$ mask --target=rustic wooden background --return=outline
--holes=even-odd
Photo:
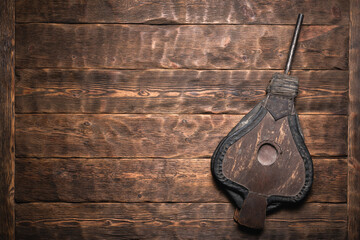
[[[306,238],[319,239],[344,239],[347,234],[347,159],[349,2],[340,0],[285,1],[281,0],[242,1],[230,0],[223,1],[207,0],[144,1],[16,0],[16,189],[16,238],[24,239],[237,239],[242,237],[288,239]],[[265,94],[265,89],[272,74],[283,69],[297,16],[301,11],[305,17],[294,62],[292,74],[300,77],[300,92],[296,103],[307,144],[314,161],[315,178],[312,190],[305,203],[295,208],[278,211],[268,216],[265,230],[260,233],[243,231],[232,219],[234,208],[213,181],[210,171],[210,157],[219,141]]]

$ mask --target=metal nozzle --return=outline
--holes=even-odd
[[[284,73],[289,75],[290,70],[296,46],[300,31],[303,20],[304,15],[303,14],[299,14],[297,20],[296,26],[291,44],[288,56]]]

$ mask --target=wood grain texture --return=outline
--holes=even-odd
[[[266,203],[266,199],[272,195],[283,196],[295,196],[300,192],[305,184],[305,163],[294,141],[287,117],[275,121],[273,116],[268,112],[257,126],[252,129],[228,148],[222,162],[222,172],[225,177],[256,194],[252,195],[255,199],[261,199]],[[266,143],[274,149],[276,155],[274,160],[271,164],[263,166],[268,162],[261,162],[259,146]],[[264,212],[267,210],[265,204]],[[255,196],[260,194],[262,197]]]
[[[16,119],[16,139],[17,149],[16,156],[21,157],[168,157],[194,158],[211,156],[218,143],[238,122],[242,116],[236,115],[177,115],[173,114],[165,115],[160,114],[146,115],[137,114],[131,115],[111,115],[105,114],[85,115],[51,114],[27,115],[17,114]],[[343,156],[347,154],[347,116],[321,115],[301,115],[300,122],[304,132],[305,142],[312,156]]]
[[[156,25],[81,24],[17,24],[16,29],[16,63],[18,68],[56,67],[61,68],[107,68],[130,69],[167,68],[226,69],[283,69],[286,61],[289,46],[293,31],[293,26],[265,25],[169,25],[164,26]],[[294,69],[348,69],[348,26],[332,26],[304,26],[301,31],[298,46],[292,67]]]
[[[50,201],[75,202],[226,202],[230,202],[215,183],[210,172],[210,159],[80,159],[76,158],[64,159],[50,159],[16,158],[16,202]],[[347,165],[347,159],[332,159],[316,158],[314,162],[315,175],[312,190],[306,200],[307,202],[346,203]]]
[[[14,239],[15,235],[14,181],[15,139],[15,125],[15,110],[14,106],[15,92],[15,58],[14,54],[15,46],[15,4],[14,0],[2,0],[0,3],[0,140],[0,223],[0,240]]]
[[[216,1],[209,0],[205,1],[186,0],[166,1],[155,0],[135,1],[118,1],[114,0],[98,1],[64,0],[50,0],[46,1],[38,0],[29,1],[23,0],[18,0],[16,3],[16,22],[55,22],[78,23],[140,23],[163,24],[294,24],[296,20],[295,16],[301,12],[306,16],[304,24],[347,24],[349,17],[349,2],[340,0],[322,1],[310,0],[312,1],[304,1],[288,2],[279,0],[271,1],[267,0],[255,1],[238,1],[234,0]]]
[[[360,239],[360,160],[360,97],[360,48],[359,44],[360,40],[360,0],[351,0],[350,25],[350,54],[349,89],[350,89],[349,96],[349,119],[348,140],[349,144],[348,149],[349,156],[348,161],[348,239]]]
[[[234,210],[232,205],[228,203],[180,203],[176,204],[162,203],[103,203],[99,204],[89,203],[85,204],[65,203],[32,203],[28,204],[17,204],[16,209],[17,239],[24,239],[160,239],[237,239],[241,238],[252,239],[342,239],[346,238],[346,204],[305,204],[298,208],[283,210],[270,215],[265,224],[265,230],[259,233],[243,231],[232,219]]]
[[[72,0],[16,0],[16,64],[17,70],[16,103],[17,119],[16,139],[17,145],[16,174],[16,234],[18,239],[263,239],[343,239],[347,237],[346,174],[354,185],[348,196],[353,217],[347,226],[354,234],[359,228],[353,225],[358,219],[358,185],[358,163],[353,164],[353,157],[347,165],[347,136],[355,133],[347,128],[349,2],[340,0],[286,2],[281,0],[267,1],[208,0],[204,1],[182,0],[166,1],[154,0],[134,1],[114,0],[94,1]],[[305,13],[305,20],[294,62],[292,74],[300,77],[300,92],[296,105],[300,115],[306,141],[314,160],[314,185],[305,203],[293,209],[282,210],[270,215],[262,233],[246,232],[233,222],[233,206],[211,178],[209,158],[219,141],[240,119],[247,112],[264,96],[265,88],[272,73],[284,67],[294,26],[298,12]],[[359,122],[357,116],[349,112],[349,128],[353,126]]]
[[[265,90],[271,77],[276,71],[229,70],[227,71],[215,70],[88,70],[53,69],[17,69],[16,96],[16,113],[23,113],[201,113],[216,113],[247,114],[265,95]],[[296,110],[302,114],[347,114],[348,94],[348,72],[335,70],[317,71],[295,71],[291,75],[299,77],[300,85],[299,94],[296,100]]]

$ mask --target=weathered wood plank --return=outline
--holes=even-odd
[[[16,113],[23,113],[201,113],[221,113],[244,114],[251,110],[265,95],[265,89],[274,71],[231,70],[227,71],[215,70],[148,70],[144,71],[134,70],[77,70],[55,69],[17,69],[16,100]],[[312,114],[347,114],[348,90],[348,72],[327,70],[328,71],[293,71],[292,74],[299,77],[300,81],[299,95],[296,100],[296,108],[299,113]]]
[[[16,202],[49,201],[78,202],[230,202],[216,185],[210,172],[210,159],[40,159],[18,158],[16,162]],[[314,166],[315,172],[312,190],[306,201],[311,202],[346,202],[347,168],[347,159],[314,159]]]
[[[347,24],[349,17],[349,2],[340,0],[318,1],[314,0],[308,1],[296,1],[290,2],[278,0],[271,1],[267,0],[255,1],[248,2],[244,1],[227,0],[223,1],[197,1],[193,0],[157,1],[152,0],[136,1],[121,1],[109,0],[105,1],[55,0],[50,0],[46,1],[38,0],[29,1],[25,0],[18,0],[16,3],[16,22],[56,22],[79,23],[142,23],[165,24],[281,24],[294,24],[296,20],[296,15],[301,12],[305,15],[305,24]]]
[[[131,115],[114,115],[104,114],[85,115],[53,114],[26,115],[18,114],[16,118],[16,141],[17,149],[16,156],[21,157],[174,157],[187,158],[210,157],[219,142],[238,122],[242,116],[236,115],[177,115],[173,114],[165,115],[160,114],[148,115],[137,114]],[[304,132],[306,145],[313,156],[343,156],[347,154],[347,117],[339,115],[301,115],[300,120]]]
[[[16,29],[16,66],[20,68],[54,67],[73,68],[110,68],[133,69],[156,68],[185,68],[208,69],[283,69],[285,64],[289,47],[293,32],[293,26],[265,25],[179,25],[165,26],[102,24],[17,24]],[[348,26],[304,26],[301,32],[296,54],[293,64],[293,69],[347,69],[348,43]]]
[[[360,40],[360,0],[351,0],[350,25],[350,57],[349,90],[350,88],[349,97],[350,100],[349,105],[349,116],[348,141],[349,143],[348,150],[349,155],[348,168],[348,239],[360,239],[360,163],[360,101],[360,48],[359,44]]]
[[[16,205],[17,231],[17,239],[237,239],[241,238],[254,239],[344,239],[346,235],[346,204],[304,204],[299,208],[282,210],[270,215],[266,221],[264,232],[247,232],[239,227],[232,219],[234,209],[231,204],[219,203],[180,203],[176,204],[162,203],[143,203],[139,204],[129,203],[76,204],[72,203],[29,203]]]
[[[15,58],[14,54],[15,46],[15,4],[14,0],[2,0],[0,3],[0,140],[0,223],[0,239],[13,239],[15,236],[15,219],[14,196],[14,181],[15,139],[15,113],[14,103],[15,95]]]

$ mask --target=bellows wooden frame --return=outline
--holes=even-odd
[[[275,73],[272,77],[267,89],[267,96],[245,116],[241,120],[219,144],[212,157],[211,168],[213,175],[220,185],[224,187],[235,204],[237,208],[234,215],[234,220],[244,226],[252,228],[263,229],[265,220],[266,210],[271,210],[277,207],[282,203],[295,203],[303,199],[310,190],[313,180],[313,165],[310,153],[306,147],[298,116],[294,107],[294,100],[298,93],[299,79],[295,76],[288,76],[304,15],[299,14],[284,74]]]

